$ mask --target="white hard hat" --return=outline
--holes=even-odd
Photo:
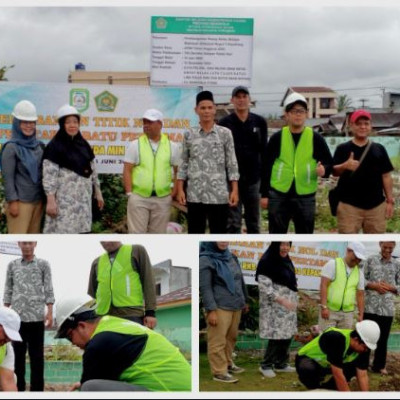
[[[377,346],[377,343],[380,337],[380,329],[378,325],[375,321],[369,320],[363,320],[363,321],[356,323],[355,327],[357,332],[363,341],[367,346],[370,350],[375,350]]]
[[[21,323],[19,315],[13,310],[7,307],[0,307],[0,324],[3,328],[6,335],[11,341],[22,341],[22,339],[19,332]]]
[[[95,309],[95,300],[88,295],[83,295],[81,296],[65,298],[61,300],[56,303],[56,319],[58,328],[56,333],[55,338],[61,338],[65,337],[66,330],[64,325],[68,320],[72,322],[74,321],[73,315],[78,315],[82,313],[87,311],[91,311]]]
[[[299,102],[304,103],[304,104],[307,109],[308,105],[306,98],[302,95],[296,92],[294,92],[289,95],[286,98],[283,105],[286,112],[287,108],[287,107],[297,102]]]
[[[75,115],[79,117],[80,117],[80,115],[76,108],[67,104],[66,104],[59,108],[59,109],[57,112],[57,120],[59,120],[64,117],[66,116]]]
[[[19,120],[26,121],[37,121],[38,117],[37,116],[36,108],[35,108],[34,104],[27,100],[22,100],[16,104],[12,113],[13,116]]]
[[[155,121],[163,121],[163,115],[159,110],[155,109],[149,109],[147,110],[146,110],[143,116],[143,119],[146,119],[154,122]]]
[[[353,251],[356,257],[360,259],[361,260],[365,260],[366,258],[366,250],[364,245],[360,242],[349,242],[347,246],[347,248]]]

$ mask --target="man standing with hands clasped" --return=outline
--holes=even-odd
[[[313,233],[314,229],[315,211],[316,205],[315,198],[318,182],[318,177],[328,177],[331,171],[332,159],[329,149],[323,137],[305,125],[308,107],[306,97],[294,92],[285,98],[284,105],[285,117],[287,124],[282,130],[272,135],[267,147],[267,153],[261,175],[261,207],[268,210],[269,233],[287,233],[290,220],[293,220],[296,233]]]
[[[338,182],[339,200],[337,211],[338,232],[347,234],[358,233],[362,229],[363,233],[386,233],[386,220],[393,216],[394,207],[393,186],[391,174],[393,167],[386,150],[381,144],[371,142],[369,138],[372,129],[371,122],[371,114],[365,110],[357,110],[350,116],[350,127],[354,137],[350,141],[340,144],[335,151],[334,160],[333,174],[340,177]]]

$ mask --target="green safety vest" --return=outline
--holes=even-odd
[[[327,359],[327,355],[322,351],[320,347],[319,342],[321,335],[320,335],[314,339],[301,348],[298,353],[299,356],[306,356],[312,359],[325,368],[330,367],[330,364]],[[349,329],[340,329],[331,327],[325,330],[324,333],[331,331],[335,331],[341,333],[345,338],[345,349],[343,355],[343,363],[349,363],[355,360],[359,355],[356,351],[349,354],[346,354],[350,346],[350,335],[353,330]]]
[[[5,358],[7,349],[7,344],[4,344],[4,345],[0,347],[0,366],[1,366]]]
[[[317,162],[313,157],[313,130],[309,127],[305,127],[296,148],[291,132],[286,125],[282,130],[280,154],[273,164],[270,184],[272,188],[283,193],[287,193],[291,187],[294,178],[295,183],[296,193],[300,195],[305,195],[315,193],[317,189],[317,174],[316,172]]]
[[[328,310],[337,311],[343,310],[345,312],[349,312],[354,311],[355,305],[356,293],[359,281],[359,270],[358,266],[353,267],[350,274],[347,278],[345,261],[341,258],[336,258],[336,268],[335,279],[328,285],[327,302]]]
[[[167,134],[162,134],[156,153],[154,154],[147,135],[140,136],[138,140],[139,154],[139,164],[134,167],[132,173],[132,192],[146,198],[150,197],[153,191],[153,189],[158,197],[165,197],[171,193],[172,172],[171,171],[171,152],[170,143]]]
[[[113,263],[111,264],[108,253],[103,254],[99,259],[97,271],[97,280],[98,284],[96,294],[96,301],[97,305],[96,312],[99,315],[104,315],[108,313],[111,305],[115,307],[143,307],[144,305],[142,284],[137,270],[132,263],[132,245],[122,245],[119,249]]]
[[[128,383],[141,386],[151,391],[191,391],[191,367],[179,350],[163,336],[139,324],[120,318],[109,316],[104,316],[100,321],[91,338],[102,332],[112,332],[135,336],[147,335],[147,341],[142,351],[133,364],[123,371],[118,380]]]

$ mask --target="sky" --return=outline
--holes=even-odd
[[[253,6],[243,7],[36,7],[0,7],[0,65],[15,65],[6,75],[9,81],[67,82],[68,73],[79,62],[85,63],[87,70],[145,71],[150,70],[150,17],[156,15],[170,16],[225,17],[254,18],[253,80],[250,90],[253,98],[257,103],[257,112],[263,115],[281,113],[280,102],[288,86],[327,86],[337,91],[339,95],[346,94],[352,99],[352,106],[360,107],[362,97],[368,100],[365,105],[372,107],[381,107],[383,90],[400,90],[400,53],[397,49],[400,35],[400,6],[364,7],[326,7],[315,4],[310,6],[292,7]],[[232,87],[219,88],[207,87],[215,92],[217,101],[229,101]]]

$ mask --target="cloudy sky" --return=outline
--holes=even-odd
[[[360,99],[365,98],[368,106],[382,106],[382,90],[400,90],[400,54],[398,47],[400,32],[400,6],[370,7],[321,7],[315,5],[303,7],[163,7],[0,7],[0,66],[16,64],[7,74],[9,81],[35,81],[66,82],[69,71],[79,62],[85,63],[87,70],[146,71],[150,70],[150,17],[156,15],[172,16],[233,17],[254,18],[254,42],[252,95],[258,104],[257,112],[264,114],[280,112],[279,104],[288,86],[327,86],[351,97],[355,106],[360,106]],[[218,94],[217,101],[228,101],[231,88],[210,88]]]

